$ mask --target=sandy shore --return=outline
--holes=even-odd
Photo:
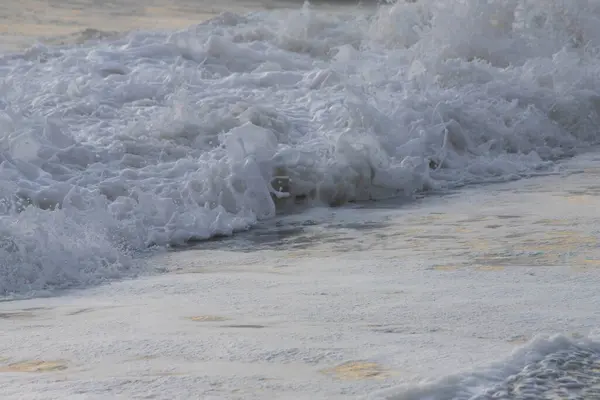
[[[255,0],[245,0],[216,2],[207,0],[152,0],[146,1],[130,0],[22,0],[17,2],[8,2],[0,6],[0,50],[12,50],[25,48],[38,41],[50,44],[74,43],[134,30],[177,30],[199,23],[223,12],[246,13],[253,11],[269,9],[296,9],[302,6],[302,2],[297,1]],[[322,9],[331,10],[354,6],[352,1],[339,1],[325,2],[317,1],[315,6]]]
[[[0,6],[0,39],[4,48],[14,49],[28,46],[40,39],[55,43],[81,40],[95,33],[102,33],[106,35],[117,32],[122,32],[138,29],[159,30],[180,29],[205,20],[223,11],[225,9],[206,1],[197,2],[184,0],[170,2],[158,0],[143,2],[129,0],[111,1],[77,0],[24,0]]]
[[[161,276],[116,283],[50,298],[0,303],[0,316],[5,334],[0,340],[0,384],[5,399],[23,399],[24,386],[30,398],[65,399],[145,398],[152,395],[154,399],[201,398],[259,399],[268,398],[318,399],[356,398],[383,388],[430,379],[498,360],[537,335],[559,333],[583,337],[600,325],[597,295],[600,278],[598,237],[600,194],[598,160],[589,155],[566,163],[570,174],[468,188],[440,197],[432,197],[401,207],[395,204],[336,209],[316,209],[301,215],[285,217],[277,222],[225,241],[198,244],[196,249],[169,253],[150,260],[169,271]]]

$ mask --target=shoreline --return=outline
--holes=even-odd
[[[105,6],[91,0],[60,0],[51,4],[42,0],[21,0],[14,6],[6,6],[0,10],[0,51],[13,51],[24,50],[39,41],[51,45],[76,44],[87,39],[86,33],[95,32],[108,36],[122,34],[137,30],[166,31],[184,29],[212,18],[224,12],[231,12],[241,14],[264,10],[292,10],[302,8],[303,2],[266,0],[231,1],[215,4],[207,0],[178,0],[171,2],[163,0],[154,0],[140,5],[138,0],[121,0],[118,4],[106,2]],[[358,7],[372,7],[376,4],[359,5],[359,2],[345,1],[316,1],[312,6],[328,12],[350,10]]]
[[[598,154],[588,154],[565,163],[569,173],[464,189],[441,197],[430,197],[402,208],[320,209],[281,218],[280,223],[297,231],[261,242],[241,235],[215,245],[160,254],[147,262],[166,269],[167,274],[115,282],[58,296],[0,303],[0,312],[8,334],[0,342],[1,368],[0,380],[9,398],[20,398],[24,384],[30,393],[55,393],[57,398],[70,398],[82,393],[92,394],[99,384],[106,395],[121,393],[133,398],[146,394],[166,398],[197,396],[255,399],[270,397],[330,399],[367,396],[382,389],[393,390],[392,398],[406,398],[398,387],[441,378],[451,371],[465,371],[503,360],[522,346],[547,347],[538,336],[560,334],[583,338],[597,331],[600,324],[595,293],[600,279],[600,254],[597,231],[600,200]],[[552,340],[555,346],[568,345],[570,339]],[[522,359],[509,368],[519,368]],[[16,347],[13,335],[20,337]]]

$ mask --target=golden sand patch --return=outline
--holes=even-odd
[[[472,232],[472,230],[467,228],[461,227],[456,227],[455,230],[458,233],[468,233]]]
[[[311,252],[303,250],[291,250],[286,253],[286,257],[291,258],[306,258],[311,256],[311,254],[315,254],[315,252]]]
[[[334,367],[322,370],[320,371],[323,373],[334,377],[341,380],[352,380],[375,379],[385,379],[390,375],[388,371],[380,365],[374,362],[358,361],[350,361]]]
[[[423,227],[417,226],[406,226],[400,233],[404,235],[416,235],[421,234],[427,232],[427,229]]]
[[[596,203],[598,202],[598,198],[594,196],[586,195],[569,195],[571,196],[567,196],[567,200],[569,203],[578,204],[589,204]]]
[[[197,316],[192,316],[188,318],[191,320],[197,322],[216,322],[225,321],[228,319],[227,318],[219,316],[213,315],[199,315]]]
[[[492,246],[492,245],[488,240],[484,239],[475,239],[465,243],[466,247],[476,250],[482,251],[483,250],[489,250]]]
[[[575,261],[586,265],[595,266],[600,266],[600,259],[576,259]]]
[[[67,369],[66,362],[59,360],[52,361],[36,360],[30,360],[17,363],[12,363],[4,366],[0,366],[0,372],[26,372],[30,373],[37,372],[50,372],[59,371]]]

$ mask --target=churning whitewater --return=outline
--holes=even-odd
[[[600,342],[590,340],[586,338],[570,338],[559,334],[548,338],[539,337],[514,352],[511,356],[486,368],[472,372],[446,376],[433,382],[412,387],[394,388],[374,393],[371,400],[523,400],[546,399],[575,399],[590,400],[600,398]]]
[[[295,11],[268,11],[244,15],[226,14],[176,33],[138,32],[85,44],[54,47],[37,45],[24,52],[0,55],[1,206],[0,295],[9,296],[62,287],[79,286],[137,273],[134,254],[153,245],[166,246],[246,229],[260,220],[273,217],[279,204],[290,198],[328,204],[378,198],[480,182],[511,179],[551,169],[555,160],[597,143],[600,118],[600,1],[484,0],[421,0],[380,7],[375,13],[357,9],[352,12],[329,14],[317,12],[307,5]]]

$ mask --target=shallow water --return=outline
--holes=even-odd
[[[146,262],[163,270],[162,275],[109,283],[84,290],[60,292],[57,296],[0,303],[0,320],[6,333],[0,339],[0,380],[6,399],[30,398],[75,399],[81,396],[98,399],[120,395],[132,399],[152,396],[157,399],[190,398],[264,399],[269,398],[320,399],[370,398],[451,400],[500,398],[519,399],[535,396],[591,399],[597,394],[599,345],[596,339],[600,322],[596,292],[599,283],[598,210],[600,198],[593,188],[600,175],[597,156],[590,155],[563,165],[563,174],[501,184],[466,188],[444,196],[430,196],[402,207],[314,208],[295,215],[281,216],[253,231],[216,242],[199,242],[193,249],[157,254]]]

